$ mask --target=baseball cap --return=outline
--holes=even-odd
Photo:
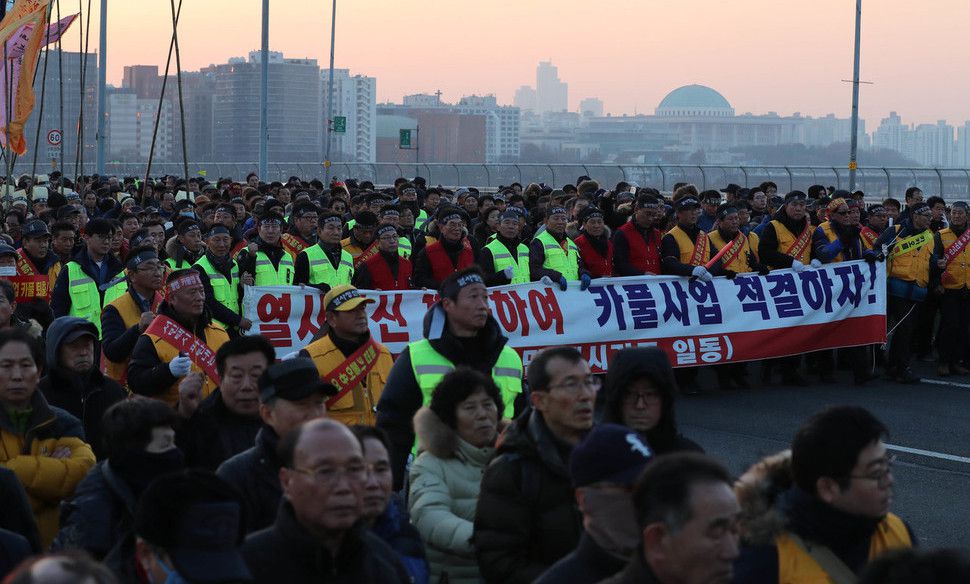
[[[363,304],[374,303],[374,299],[363,297],[357,288],[351,285],[342,285],[332,288],[324,297],[324,306],[327,311],[349,311],[355,309]]]
[[[685,197],[676,202],[676,208],[677,211],[700,207],[700,204],[696,198],[692,197]]]
[[[654,453],[639,435],[628,427],[609,423],[596,425],[579,444],[575,446],[570,456],[569,465],[570,476],[574,487],[578,488],[601,482],[606,482],[625,485],[632,485],[649,461],[653,459]]]
[[[323,394],[332,396],[337,394],[337,389],[332,385],[322,380],[318,371],[312,360],[306,357],[296,357],[272,365],[264,371],[259,380],[259,389],[260,401],[264,403],[273,398],[279,398],[294,401],[316,394]]]
[[[74,215],[80,214],[80,210],[76,207],[72,205],[64,205],[57,210],[57,219],[65,219],[70,217]]]
[[[50,232],[46,223],[41,220],[30,220],[23,228],[22,233],[23,237],[34,237],[44,235],[50,235]]]

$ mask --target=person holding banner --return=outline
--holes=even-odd
[[[919,379],[910,371],[912,337],[915,329],[920,303],[926,298],[930,287],[934,287],[938,278],[931,270],[931,266],[938,267],[937,261],[932,258],[934,243],[933,233],[929,228],[932,213],[930,207],[923,202],[910,206],[908,220],[902,225],[890,226],[876,242],[873,250],[866,252],[865,257],[869,262],[881,259],[884,249],[890,248],[889,255],[887,308],[888,342],[889,346],[886,373],[892,380],[908,384],[919,383]]]
[[[943,288],[940,303],[941,315],[937,343],[939,358],[938,375],[945,377],[952,374],[963,375],[970,373],[967,367],[970,343],[970,274],[970,230],[968,226],[968,206],[966,202],[961,201],[951,204],[950,225],[934,234],[934,257],[937,262],[936,269],[942,272],[940,284]]]
[[[607,231],[604,213],[598,207],[588,206],[579,213],[580,235],[574,240],[580,251],[580,256],[593,278],[608,277],[612,276],[614,271],[614,245]]]
[[[389,350],[372,337],[369,330],[366,305],[376,301],[362,295],[355,287],[347,285],[333,287],[325,296],[323,302],[326,311],[327,333],[301,350],[299,355],[311,359],[325,382],[337,388],[338,393],[327,401],[328,416],[349,425],[358,424],[373,426],[376,422],[375,411],[394,363]]]
[[[505,407],[502,417],[511,418],[522,409],[522,360],[518,353],[509,346],[500,326],[489,310],[484,275],[479,267],[474,266],[448,276],[440,289],[441,300],[431,307],[424,319],[424,338],[408,345],[394,363],[377,407],[377,426],[388,433],[392,446],[391,456],[396,490],[402,487],[407,458],[415,443],[412,420],[419,408],[428,404],[435,388],[445,374],[459,366],[466,366],[491,376],[500,389]]]
[[[247,332],[253,324],[250,320],[242,317],[240,313],[240,285],[252,284],[253,280],[251,276],[246,280],[241,277],[238,263],[230,256],[232,241],[231,231],[222,224],[214,224],[206,234],[206,250],[203,256],[192,266],[198,271],[205,291],[207,307],[216,323],[228,330]]]
[[[158,314],[140,336],[133,349],[128,370],[129,387],[136,393],[162,400],[175,408],[179,398],[179,380],[191,374],[202,378],[201,399],[206,398],[219,384],[215,357],[216,351],[229,339],[225,329],[214,323],[205,307],[205,293],[199,274],[195,269],[173,271],[169,274],[165,289],[165,300],[161,305]]]
[[[535,237],[529,245],[529,263],[531,281],[538,281],[546,277],[558,285],[562,291],[566,290],[570,281],[580,281],[580,290],[586,290],[591,282],[591,276],[582,260],[578,246],[565,234],[568,220],[568,211],[563,207],[558,205],[551,208],[546,216],[545,229]]]
[[[657,225],[663,216],[663,203],[657,196],[650,194],[641,194],[635,200],[633,213],[629,221],[620,226],[613,235],[614,253],[614,274],[618,276],[635,276],[660,273],[660,245],[663,235]]]
[[[354,273],[354,262],[351,254],[340,245],[343,228],[343,219],[338,213],[326,212],[319,217],[317,243],[301,251],[296,257],[295,264],[294,284],[311,286],[325,293],[334,287],[351,283]]]
[[[117,228],[109,219],[96,218],[88,222],[84,228],[84,245],[65,266],[58,275],[51,300],[51,307],[55,317],[68,315],[81,317],[95,324],[100,333],[101,325],[101,317],[107,285],[123,270],[123,266],[119,260],[109,253],[110,245]]]
[[[353,285],[360,289],[368,289],[385,291],[394,290],[411,290],[412,266],[410,259],[406,256],[399,254],[399,243],[401,239],[394,225],[386,224],[378,228],[376,245],[378,253],[371,256],[359,265],[353,276]]]
[[[101,321],[104,340],[103,352],[105,371],[108,376],[123,385],[127,382],[128,361],[139,337],[155,318],[157,309],[163,299],[160,293],[164,280],[163,275],[167,267],[160,261],[155,249],[147,245],[130,250],[126,264],[128,285],[125,293],[110,302],[101,313]]]
[[[440,208],[435,222],[440,232],[440,237],[416,255],[414,261],[414,286],[436,291],[448,276],[478,263],[478,247],[471,243],[467,234],[468,215],[464,210],[456,207],[444,206]]]
[[[304,202],[294,205],[290,216],[291,226],[281,237],[282,246],[294,261],[300,253],[317,242],[319,211],[316,205],[310,202]]]
[[[284,222],[282,215],[273,211],[265,211],[258,219],[258,238],[247,247],[240,251],[236,259],[244,279],[247,274],[253,276],[255,286],[269,286],[292,285],[294,278],[294,263],[289,255],[280,245],[281,230]]]
[[[40,220],[35,219],[27,222],[23,229],[21,248],[17,250],[17,276],[13,279],[17,283],[18,295],[18,316],[24,320],[34,319],[46,329],[53,317],[50,305],[51,295],[62,265],[50,250],[51,234],[47,224]]]

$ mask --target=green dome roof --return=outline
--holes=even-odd
[[[660,103],[657,109],[659,114],[662,110],[730,110],[733,115],[733,109],[729,102],[717,91],[705,86],[693,84],[678,88],[669,93]]]

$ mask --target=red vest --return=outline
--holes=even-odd
[[[395,279],[385,258],[379,253],[364,262],[370,275],[372,284],[374,288],[382,291],[397,290],[410,290],[410,280],[412,273],[412,265],[409,259],[402,257],[398,257],[398,277]]]
[[[608,247],[606,257],[602,256],[591,243],[585,234],[580,234],[574,241],[580,250],[580,254],[586,268],[594,278],[601,277],[608,277],[613,275],[614,244],[608,239]]]
[[[620,227],[618,231],[623,233],[626,237],[630,253],[629,262],[643,274],[660,274],[660,251],[661,235],[659,230],[653,229],[651,233],[649,246],[646,242],[633,221],[629,221]]]
[[[435,281],[439,282],[443,282],[447,276],[455,272],[470,266],[474,263],[474,253],[466,237],[462,242],[463,247],[458,259],[458,265],[453,264],[443,247],[442,243],[440,240],[430,244],[425,247],[425,251],[432,268],[432,275]]]

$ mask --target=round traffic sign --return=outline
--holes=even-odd
[[[60,146],[62,139],[62,134],[61,130],[57,129],[53,129],[48,132],[47,137],[48,144],[52,146]]]

